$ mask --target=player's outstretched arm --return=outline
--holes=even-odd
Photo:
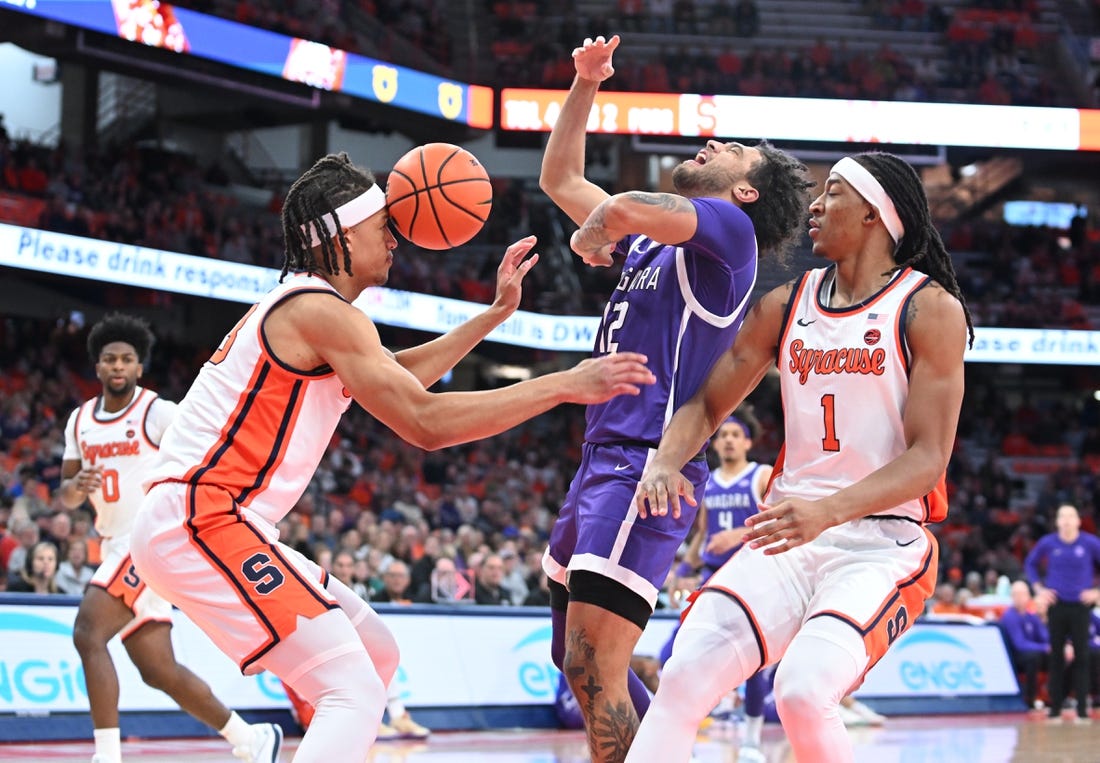
[[[745,540],[758,547],[784,541],[765,553],[779,553],[812,540],[829,527],[872,514],[927,495],[933,491],[944,474],[953,448],[964,389],[964,356],[968,335],[962,304],[934,282],[918,292],[911,301],[907,321],[907,338],[911,355],[908,399],[903,420],[906,449],[899,457],[862,479],[828,497],[815,501],[788,499],[768,508],[748,520],[753,529]]]
[[[642,234],[660,243],[674,245],[687,241],[695,234],[698,218],[694,205],[685,197],[675,194],[633,191],[612,195],[595,207],[571,238],[571,248],[589,264],[608,266],[614,262],[611,254],[618,241],[628,234]]]
[[[600,202],[609,197],[606,192],[584,177],[586,131],[589,118],[600,83],[613,75],[612,56],[620,41],[617,35],[606,41],[601,37],[586,40],[572,53],[577,74],[549,137],[544,156],[539,180],[540,188],[579,226]]]
[[[510,317],[521,303],[523,278],[537,262],[539,257],[537,253],[527,257],[536,242],[535,236],[528,236],[509,246],[498,268],[495,300],[487,309],[443,335],[429,342],[395,353],[396,360],[416,377],[425,388],[431,386],[464,357],[492,331]]]
[[[691,505],[696,505],[691,484],[680,471],[686,462],[696,454],[721,423],[752,391],[775,361],[783,315],[793,290],[793,281],[770,292],[751,309],[732,347],[718,358],[698,392],[674,414],[653,459],[643,474],[635,493],[635,502],[640,516],[670,514],[677,519],[681,511],[681,495]]]
[[[636,353],[617,353],[581,362],[578,366],[497,390],[431,394],[383,348],[375,326],[365,314],[345,302],[325,295],[305,294],[283,304],[283,325],[293,325],[300,338],[300,345],[309,348],[336,372],[353,397],[368,411],[406,441],[429,451],[498,434],[563,402],[587,404],[604,401],[620,394],[638,394],[642,385],[655,383],[655,378],[645,365],[646,358]]]

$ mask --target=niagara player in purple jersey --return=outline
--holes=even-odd
[[[742,546],[742,538],[749,531],[744,521],[758,511],[758,505],[772,472],[772,466],[749,461],[748,457],[758,425],[747,410],[739,409],[720,426],[712,441],[712,446],[720,460],[719,466],[711,472],[706,485],[703,510],[698,513],[696,533],[686,555],[686,561],[700,571],[703,583]]]
[[[612,75],[611,56],[620,38],[586,40],[573,54],[577,75],[548,140],[540,178],[541,187],[581,228],[572,236],[571,247],[590,266],[609,266],[623,256],[622,275],[606,307],[593,355],[631,350],[643,353],[658,381],[628,403],[589,406],[582,461],[554,527],[543,564],[550,579],[554,633],[551,657],[566,675],[584,713],[591,759],[597,763],[623,761],[650,696],[629,669],[630,658],[680,545],[694,521],[694,514],[640,520],[632,502],[634,488],[673,413],[696,392],[716,358],[733,342],[755,282],[758,252],[784,250],[799,234],[810,185],[804,164],[765,143],[753,147],[710,140],[693,158],[678,165],[671,176],[676,193],[625,192],[612,196],[585,178],[585,129],[600,83]],[[683,471],[703,491],[708,474],[702,452]]]

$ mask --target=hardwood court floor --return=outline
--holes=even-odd
[[[964,715],[890,719],[884,727],[850,729],[858,763],[1100,763],[1100,722],[1080,727],[1069,722],[1049,726],[1041,716],[1020,714],[988,716]],[[584,763],[588,759],[582,735],[578,732],[518,731],[437,733],[424,743],[400,742],[375,745],[368,763]],[[230,763],[234,760],[221,739],[124,741],[124,760],[128,763]],[[27,761],[88,763],[92,753],[91,743],[0,744],[0,763],[23,763]],[[695,748],[698,763],[737,763],[737,730],[717,730],[701,736]],[[793,759],[779,726],[768,724],[764,731],[764,747],[769,763],[792,763]],[[298,740],[289,738],[283,748],[282,762],[289,763]]]

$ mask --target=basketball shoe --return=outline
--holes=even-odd
[[[283,736],[282,728],[276,724],[265,723],[253,725],[253,739],[251,744],[238,746],[233,749],[233,754],[236,758],[252,763],[278,763]]]

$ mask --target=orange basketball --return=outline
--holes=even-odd
[[[492,187],[485,169],[473,155],[461,147],[446,143],[429,143],[411,150],[398,160],[389,176],[386,195],[389,215],[401,235],[418,246],[434,250],[448,249],[466,243],[481,230],[490,212],[492,201]]]

